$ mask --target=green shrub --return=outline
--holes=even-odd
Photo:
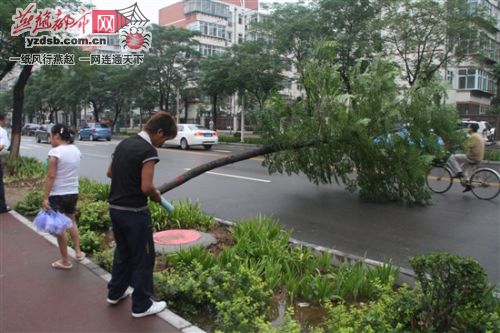
[[[157,296],[168,300],[170,307],[189,313],[197,313],[201,307],[211,309],[214,314],[214,320],[218,328],[224,332],[255,332],[256,318],[262,317],[266,314],[271,295],[270,291],[257,273],[243,265],[234,265],[228,264],[224,266],[215,265],[207,269],[194,258],[190,263],[180,262],[173,268],[154,274],[155,289]]]
[[[201,245],[197,245],[186,249],[182,249],[175,253],[168,253],[164,255],[166,261],[171,263],[175,267],[183,267],[188,266],[195,261],[199,263],[203,269],[207,270],[214,266],[217,262],[215,257]]]
[[[216,322],[218,328],[224,332],[255,332],[256,328],[256,319],[266,315],[272,293],[255,271],[243,265],[237,266],[228,266],[218,272],[213,278],[213,284],[207,293],[208,298],[217,311]]]
[[[15,209],[21,214],[28,216],[35,216],[40,210],[43,205],[43,201],[44,195],[42,191],[32,191],[27,194],[25,198],[16,205]]]
[[[492,289],[488,284],[486,272],[477,261],[471,258],[445,253],[433,253],[428,255],[411,257],[410,263],[417,276],[417,279],[422,290],[421,311],[418,315],[420,321],[427,324],[425,329],[440,332],[448,332],[457,322],[466,326],[470,319],[477,319],[481,317],[481,312],[490,312]]]
[[[500,151],[490,150],[485,150],[484,160],[491,161],[500,161]]]
[[[214,272],[214,268],[206,269],[195,259],[187,266],[183,266],[154,273],[154,286],[156,297],[167,300],[169,307],[180,310],[184,313],[191,314],[198,312],[201,307],[209,303],[206,293],[210,286],[208,281],[212,279],[211,276]]]
[[[79,188],[80,196],[82,200],[97,201],[107,201],[109,196],[110,189],[110,185],[96,182],[90,180],[86,178],[80,178],[79,183]]]
[[[400,329],[402,325],[397,323],[394,314],[394,310],[392,306],[392,295],[388,294],[378,301],[365,304],[360,304],[357,306],[349,306],[344,304],[334,305],[328,303],[325,305],[328,311],[328,317],[324,325],[326,328],[326,332],[351,333],[389,333],[406,332]]]
[[[195,229],[205,231],[211,228],[213,223],[213,217],[210,216],[202,212],[199,203],[193,203],[189,200],[184,202],[180,201],[173,201],[174,211],[169,213],[160,205],[149,200],[148,206],[151,212],[152,219],[152,223],[154,231],[160,231],[170,229]]]
[[[78,223],[79,227],[86,227],[91,230],[100,232],[108,229],[111,225],[111,221],[108,210],[109,206],[107,202],[103,201],[99,201],[91,202],[84,200],[80,200],[77,205],[77,211],[79,212],[78,219]]]
[[[44,177],[45,173],[45,169],[44,165],[35,158],[27,157],[20,157],[14,158],[9,155],[4,161],[4,180],[5,184],[13,183],[13,182],[25,180],[40,180]]]
[[[80,229],[79,228],[80,236],[80,247],[82,251],[93,255],[96,251],[97,252],[101,251],[101,245],[102,241],[101,237],[97,232],[84,228]]]
[[[113,250],[107,249],[101,251],[97,251],[93,253],[92,258],[99,266],[108,272],[112,272],[113,256]]]
[[[236,136],[223,135],[219,135],[219,141],[222,142],[230,142],[228,143],[240,142],[240,138],[238,134],[237,138]]]

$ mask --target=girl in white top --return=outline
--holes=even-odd
[[[51,129],[50,137],[52,148],[48,154],[48,167],[45,181],[43,209],[51,209],[62,212],[71,219],[73,223],[71,228],[67,229],[72,239],[74,248],[76,253],[76,259],[80,261],[85,258],[85,253],[81,252],[79,234],[75,219],[76,205],[78,198],[78,177],[80,165],[81,153],[77,147],[73,145],[71,135],[68,127],[61,124],[56,124]],[[52,268],[65,269],[71,269],[72,265],[69,259],[67,248],[67,239],[64,232],[56,238],[62,258],[52,263]]]

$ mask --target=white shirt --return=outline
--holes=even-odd
[[[7,132],[1,125],[0,128],[0,145],[4,145],[6,147],[2,148],[6,150],[10,147],[10,140],[8,136]]]
[[[56,174],[51,191],[49,195],[55,195],[78,194],[78,179],[81,156],[80,150],[74,144],[63,144],[49,150],[48,156],[55,156],[58,160]]]

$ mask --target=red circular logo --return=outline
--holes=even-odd
[[[142,34],[138,33],[128,33],[126,37],[126,43],[127,47],[133,50],[136,50],[141,48],[144,43],[144,37]]]

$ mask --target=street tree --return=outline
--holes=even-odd
[[[233,68],[233,59],[230,53],[222,53],[204,58],[200,61],[198,87],[202,91],[207,95],[211,97],[212,107],[212,112],[214,124],[214,128],[217,128],[217,103],[218,99],[224,96],[230,95],[235,92],[235,83],[233,82],[228,74]]]
[[[174,99],[178,90],[182,90],[186,85],[188,81],[188,74],[192,72],[197,63],[198,53],[195,48],[198,42],[192,38],[199,34],[194,31],[172,27],[164,27],[154,24],[150,27],[152,34],[152,45],[150,51],[147,55],[145,61],[141,66],[148,74],[149,80],[146,85],[157,95],[159,109],[170,110],[170,101]]]
[[[462,43],[470,40],[477,32],[476,22],[481,19],[477,12],[471,10],[467,1],[463,0],[448,0],[444,1],[432,0],[394,0],[385,2],[384,9],[384,32],[383,37],[385,41],[387,55],[392,56],[402,65],[404,79],[411,87],[419,80],[430,81],[439,70],[454,61],[459,61],[463,55],[458,47]]]
[[[314,48],[314,44],[319,38],[319,32],[322,24],[319,18],[318,12],[311,6],[301,2],[297,3],[278,3],[273,6],[271,13],[260,22],[255,23],[253,27],[258,34],[263,38],[267,38],[275,50],[280,54],[290,60],[298,74],[299,80],[302,76],[305,63],[312,55]],[[306,96],[308,96],[308,87],[304,87]]]
[[[236,90],[243,96],[248,93],[254,97],[258,104],[258,109],[262,110],[267,99],[275,92],[282,88],[284,78],[283,71],[286,67],[287,60],[273,50],[265,39],[258,39],[254,41],[246,41],[240,44],[232,46],[232,56],[233,66],[229,73],[230,79],[235,85]]]
[[[321,41],[333,41],[336,57],[331,59],[332,63],[337,65],[341,77],[345,91],[349,93],[352,91],[349,75],[355,66],[363,65],[367,66],[377,53],[382,52],[381,31],[380,19],[381,15],[381,1],[363,0],[318,0],[315,9],[319,18],[320,25],[319,34]]]

